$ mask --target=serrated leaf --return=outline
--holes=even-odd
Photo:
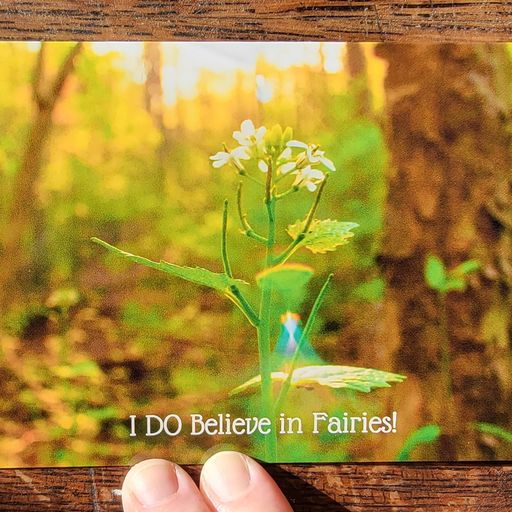
[[[430,444],[436,441],[441,433],[441,428],[437,425],[433,424],[424,426],[416,430],[409,435],[396,458],[397,461],[409,461],[411,452],[417,447],[422,444]]]
[[[444,265],[441,259],[433,255],[429,255],[426,262],[425,267],[425,279],[429,287],[435,290],[441,291],[445,291],[444,289],[446,282],[446,270]]]
[[[291,387],[300,387],[311,388],[315,386],[326,386],[337,389],[349,389],[366,393],[378,388],[390,387],[390,383],[396,383],[404,381],[406,377],[404,376],[374,369],[332,365],[317,365],[298,368],[294,370],[291,382]],[[261,376],[259,375],[232,390],[230,394],[233,395],[248,391],[254,391],[260,386]],[[271,376],[273,382],[284,382],[288,377],[288,372],[272,372]]]
[[[350,231],[359,225],[351,222],[342,222],[330,219],[320,220],[316,219],[312,221],[309,229],[304,238],[299,245],[304,246],[312,252],[322,254],[330,251],[334,251],[338,246],[347,244],[350,238],[355,235]],[[306,220],[304,220],[288,226],[287,231],[291,238],[295,240],[300,235],[304,228]]]
[[[97,238],[92,238],[91,240],[117,255],[139,264],[165,272],[191,282],[225,292],[233,285],[243,285],[248,283],[241,280],[230,278],[224,273],[216,273],[206,269],[198,267],[195,268],[177,265],[163,261],[157,262],[123,251]]]
[[[256,281],[259,287],[269,286],[284,293],[301,288],[308,284],[314,272],[312,267],[302,264],[283,264],[266,269],[256,275]]]

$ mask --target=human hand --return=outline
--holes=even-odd
[[[266,471],[254,460],[237,452],[227,451],[217,453],[206,462],[202,469],[199,489],[190,476],[179,466],[168,461],[160,459],[152,459],[141,462],[132,467],[125,478],[122,490],[123,512],[289,512],[293,511],[277,485]]]

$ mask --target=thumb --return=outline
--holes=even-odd
[[[277,485],[267,472],[253,459],[237,452],[226,451],[218,453],[210,458],[204,465],[201,475],[201,489],[207,501],[215,511],[230,512],[259,512],[263,511],[282,512],[292,512],[292,508]]]

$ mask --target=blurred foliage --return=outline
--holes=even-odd
[[[441,428],[437,425],[426,425],[414,431],[408,436],[398,454],[395,460],[402,462],[411,460],[414,449],[424,444],[432,444],[438,439],[441,433]]]
[[[155,455],[196,462],[220,439],[179,437],[175,439],[128,437],[128,415],[214,413],[248,414],[253,406],[239,398],[227,399],[228,391],[257,373],[257,343],[239,311],[207,289],[183,285],[161,273],[125,262],[89,242],[92,235],[152,260],[222,271],[218,256],[222,216],[219,206],[226,197],[235,205],[237,177],[211,166],[208,157],[217,150],[219,141],[230,141],[233,126],[250,117],[256,124],[294,126],[296,138],[319,143],[337,166],[318,211],[318,218],[348,219],[360,225],[351,243],[338,252],[314,255],[303,249],[295,257],[304,265],[314,264],[319,284],[335,268],[333,287],[309,339],[321,356],[334,365],[373,363],[361,358],[370,351],[358,349],[373,341],[367,327],[377,324],[384,286],[375,262],[385,194],[384,171],[388,158],[381,127],[383,65],[365,48],[368,58],[368,85],[377,106],[368,116],[359,113],[360,83],[355,88],[346,70],[324,71],[321,46],[316,57],[284,68],[259,57],[253,70],[216,71],[216,61],[200,70],[193,88],[176,93],[176,101],[163,101],[163,127],[157,125],[144,105],[145,80],[118,63],[123,50],[100,53],[87,44],[54,115],[53,128],[37,187],[37,246],[27,245],[27,252],[37,268],[37,278],[23,299],[2,312],[0,336],[0,385],[4,400],[0,402],[0,465],[128,464],[138,457]],[[1,43],[0,50],[4,71],[0,84],[0,229],[6,229],[9,198],[32,121],[31,79],[37,51],[32,45]],[[353,436],[288,436],[282,440],[282,457],[288,460],[372,460],[378,457],[375,438]],[[371,398],[361,397],[348,390],[328,389],[322,399],[329,414],[382,412],[386,403],[384,389]],[[228,239],[235,276],[247,280],[261,269],[262,254],[255,253],[251,241],[238,237],[236,213],[230,210]],[[187,74],[187,62],[181,58],[179,44],[166,48],[164,91]],[[286,413],[315,411],[319,398],[305,388],[293,392]],[[248,190],[245,207],[256,230],[265,224],[259,198]],[[283,203],[280,207],[281,232],[304,217],[295,204]],[[55,69],[70,45],[51,43],[48,54],[50,69]],[[311,289],[303,307],[308,311],[319,289]],[[249,440],[237,440],[239,449],[250,449]],[[277,241],[284,249],[290,241],[285,235]],[[142,57],[133,58],[143,67]]]
[[[447,270],[442,260],[435,255],[429,255],[426,260],[425,267],[425,280],[429,287],[442,294],[445,294],[454,291],[464,292],[467,287],[469,275],[479,270],[481,265],[478,261],[473,259],[464,261],[451,270]]]

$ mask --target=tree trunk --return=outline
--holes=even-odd
[[[146,77],[144,90],[146,110],[151,117],[154,124],[161,134],[161,140],[157,150],[157,168],[154,175],[154,181],[155,189],[160,195],[165,194],[167,161],[169,157],[170,149],[170,136],[169,129],[165,126],[164,117],[164,104],[161,71],[162,66],[161,43],[155,42],[146,42],[144,45],[144,64],[146,73]]]
[[[386,282],[385,318],[390,354],[396,368],[408,376],[408,383],[396,391],[407,396],[400,401],[417,404],[415,413],[403,418],[407,431],[434,422],[442,427],[442,436],[435,447],[423,453],[423,457],[450,460],[494,458],[494,448],[475,433],[474,422],[479,421],[506,425],[510,419],[511,377],[510,353],[512,264],[511,251],[512,206],[510,171],[512,167],[509,97],[501,79],[511,73],[506,47],[495,45],[403,45],[381,44],[376,50],[389,64],[385,86],[388,112],[387,134],[392,163],[389,171],[384,234],[379,258]],[[480,261],[481,269],[470,277],[466,292],[450,292],[444,298],[426,285],[424,275],[425,260],[430,255],[437,255],[449,270],[471,257]],[[395,404],[401,400],[395,395]]]
[[[372,110],[372,100],[370,90],[368,86],[368,80],[367,65],[363,47],[361,43],[354,42],[346,44],[346,53],[345,58],[347,70],[351,80],[351,84],[356,93],[357,111],[360,116],[365,117],[371,117],[373,113]]]
[[[6,228],[1,239],[1,250],[2,264],[0,268],[0,306],[5,306],[10,303],[22,285],[28,281],[31,265],[28,256],[30,252],[27,248],[27,237],[36,215],[37,202],[35,186],[40,176],[43,154],[48,142],[52,124],[52,115],[61,96],[68,77],[73,72],[75,59],[82,47],[81,43],[76,44],[67,55],[53,80],[48,80],[45,71],[47,43],[42,43],[37,59],[33,77],[33,95],[35,107],[34,117],[25,148],[12,190]]]

